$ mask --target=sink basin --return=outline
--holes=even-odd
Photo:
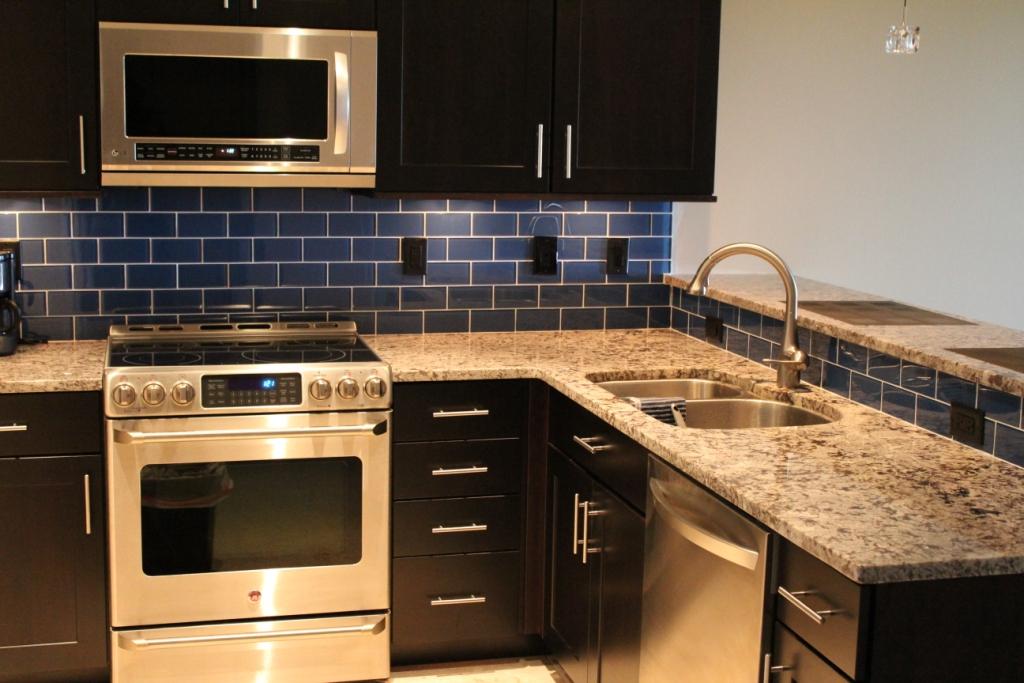
[[[626,381],[607,381],[596,384],[614,395],[623,398],[648,399],[668,399],[691,400],[739,397],[747,395],[740,388],[721,382],[702,379],[684,378],[686,379],[665,379]]]
[[[739,399],[695,400],[686,402],[684,406],[673,406],[673,415],[678,426],[705,429],[736,429],[807,426],[826,424],[832,422],[829,418],[807,409],[781,402],[748,398]]]

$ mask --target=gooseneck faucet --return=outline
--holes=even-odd
[[[687,290],[690,295],[703,296],[707,293],[709,273],[718,263],[729,257],[737,255],[749,255],[758,257],[769,263],[777,272],[782,279],[785,290],[785,313],[781,359],[764,359],[765,363],[777,366],[777,382],[779,387],[791,389],[800,387],[800,373],[807,368],[807,356],[798,346],[797,331],[798,299],[796,282],[786,263],[774,252],[760,245],[749,243],[734,243],[715,250],[700,264]]]

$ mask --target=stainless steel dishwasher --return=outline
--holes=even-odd
[[[695,483],[652,457],[649,464],[649,492],[647,503],[640,679],[644,683],[754,683],[761,680],[761,668],[769,646],[766,636],[765,613],[769,560],[769,532]]]

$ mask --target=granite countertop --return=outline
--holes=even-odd
[[[47,392],[97,391],[101,389],[107,344],[103,341],[83,341],[79,342],[55,342],[33,345],[20,345],[15,354],[0,358],[0,394]]]
[[[413,381],[536,378],[544,381],[754,517],[857,582],[869,584],[1024,572],[1024,470],[817,388],[793,394],[776,389],[773,370],[669,330],[634,330],[630,331],[404,335],[368,337],[369,344],[392,365],[395,381]],[[781,397],[840,419],[830,425],[748,430],[688,430],[661,423],[595,385],[592,380],[695,376],[737,382],[759,395]]]
[[[853,325],[804,308],[799,310],[799,324],[814,331],[837,337],[971,381],[1024,397],[1024,374],[948,350],[952,348],[983,348],[1024,347],[1024,332],[993,324],[974,321],[969,325]],[[784,316],[784,292],[781,280],[776,274],[758,275],[737,275],[723,274],[710,277],[708,297],[779,319]],[[804,278],[796,278],[800,301],[888,301],[886,297],[872,295]],[[664,277],[665,284],[684,288],[691,282],[692,275],[669,274]],[[948,316],[962,320],[970,320],[959,316]]]
[[[1024,573],[1024,470],[817,388],[793,394],[776,389],[773,370],[670,330],[401,335],[368,336],[367,341],[391,365],[396,382],[536,378],[552,386],[665,460],[855,581],[872,583],[1017,573]],[[680,377],[693,376],[736,382],[760,396],[779,397],[839,418],[835,423],[813,427],[746,430],[685,430],[659,422],[593,384],[604,379]],[[13,356],[0,359],[0,394],[51,391],[93,391],[101,388],[106,342],[55,343],[22,348]]]

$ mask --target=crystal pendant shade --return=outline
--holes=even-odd
[[[907,5],[904,1],[903,14],[900,24],[891,26],[885,44],[886,54],[908,55],[917,53],[919,49],[919,39],[920,27],[907,25]]]

